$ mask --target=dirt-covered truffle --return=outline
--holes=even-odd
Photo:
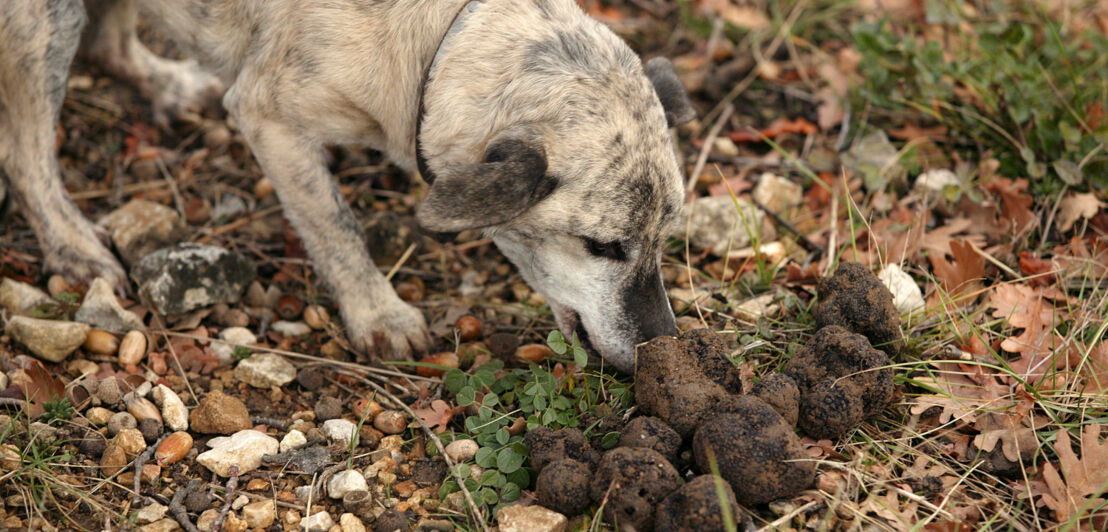
[[[814,464],[808,460],[792,427],[766,403],[754,396],[733,396],[708,413],[705,422],[696,430],[693,440],[693,450],[696,463],[702,472],[711,472],[713,459],[721,475],[731,486],[738,501],[745,505],[754,505],[793,495],[811,485],[814,479]]]
[[[718,334],[706,329],[687,331],[679,337],[657,337],[638,349],[635,380],[636,400],[645,413],[658,417],[684,437],[692,433],[704,412],[716,403],[732,394],[742,393],[742,386],[739,371],[729,360],[722,340]]]
[[[672,463],[676,459],[682,440],[679,434],[660,419],[650,416],[643,416],[631,420],[622,432],[617,446],[624,447],[643,447],[650,448],[661,454]]]
[[[724,509],[714,476],[710,475],[702,475],[693,479],[666,497],[656,509],[654,532],[701,532],[726,530],[724,518]],[[744,511],[736,502],[735,494],[727,482],[722,482],[723,495],[730,510],[730,522],[737,525],[743,521]]]
[[[861,421],[882,411],[893,400],[895,391],[890,359],[885,353],[872,347],[866,337],[850,332],[840,326],[828,326],[819,330],[808,343],[797,352],[784,370],[796,383],[800,391],[800,404],[798,426],[811,436],[817,438],[837,438],[855,428]]]
[[[532,465],[537,472],[541,472],[545,466],[555,461],[565,459],[572,459],[584,463],[590,468],[594,467],[600,458],[599,454],[589,443],[587,439],[579,429],[569,428],[554,430],[548,427],[540,426],[528,432],[524,438],[524,444],[528,447]]]
[[[680,479],[678,472],[662,455],[652,449],[640,447],[618,447],[606,453],[602,458],[590,485],[590,495],[593,502],[600,503],[607,497],[605,516],[609,523],[618,523],[620,527],[632,526],[636,531],[650,532],[654,523],[654,509],[658,502],[678,487]]]
[[[752,393],[770,406],[790,424],[794,426],[797,424],[799,403],[799,390],[794,380],[785,374],[775,373],[765,377],[754,386]]]
[[[589,483],[591,479],[591,472],[587,464],[571,459],[563,459],[548,464],[537,477],[536,484],[536,496],[539,504],[550,509],[569,516],[575,515],[583,511],[590,503],[589,492]]]
[[[903,335],[899,315],[891,292],[867,267],[855,262],[842,262],[830,277],[823,278],[819,285],[819,299],[814,313],[818,327],[822,328],[831,325],[837,325],[867,337],[873,345],[893,357],[899,353],[903,343]]]

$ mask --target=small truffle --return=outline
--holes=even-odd
[[[593,501],[599,504],[607,498],[605,506],[605,516],[609,523],[617,523],[622,527],[632,526],[635,530],[648,531],[653,527],[655,505],[679,486],[680,474],[661,454],[649,448],[633,447],[618,447],[606,453],[600,462],[590,485],[590,494]]]
[[[899,315],[891,292],[867,267],[855,262],[842,262],[830,277],[822,279],[818,288],[819,299],[814,312],[818,328],[822,328],[831,325],[837,325],[867,337],[873,345],[892,357],[899,353],[904,342]]]
[[[690,532],[721,531],[727,529],[724,516],[724,508],[721,504],[720,487],[730,510],[730,523],[741,529],[737,525],[744,520],[745,511],[737,504],[734,492],[729,484],[723,480],[718,487],[714,475],[702,475],[693,479],[666,497],[657,508],[654,532]]]
[[[675,461],[682,441],[680,435],[660,419],[649,416],[644,416],[633,419],[622,431],[618,447],[640,447],[651,448],[666,457],[671,463]]]
[[[701,424],[693,437],[693,450],[696,463],[702,472],[711,472],[714,464],[723,478],[729,482],[738,501],[745,505],[754,505],[793,495],[810,486],[814,480],[814,465],[807,457],[793,428],[767,404],[755,396],[735,396],[720,404],[709,415],[712,421]]]
[[[799,403],[799,390],[794,380],[785,374],[775,373],[765,377],[754,386],[752,393],[770,406],[790,424],[794,426],[797,424]]]
[[[537,477],[536,484],[536,496],[540,505],[568,516],[579,514],[590,504],[589,492],[589,483],[591,479],[591,472],[587,465],[578,461],[570,459],[563,459],[548,464]]]
[[[554,430],[547,427],[540,426],[528,432],[524,438],[524,444],[528,447],[532,465],[536,472],[540,472],[549,464],[561,459],[572,459],[583,463],[590,467],[594,467],[600,458],[599,452],[593,449],[584,435],[579,429],[569,428]]]

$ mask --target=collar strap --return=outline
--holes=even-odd
[[[436,50],[435,55],[425,71],[420,88],[415,138],[416,157],[417,167],[424,181],[430,184],[436,179],[428,166],[427,161],[423,154],[421,138],[422,126],[425,113],[424,98],[430,80],[437,70],[439,62],[450,41],[464,26],[469,17],[481,6],[482,0],[473,0],[464,4],[443,36]]]

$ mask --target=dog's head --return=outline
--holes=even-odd
[[[532,286],[548,300],[564,335],[579,334],[606,362],[627,373],[634,370],[634,346],[655,336],[676,334],[675,320],[661,282],[660,261],[665,240],[680,217],[684,196],[683,180],[668,128],[692,117],[693,111],[669,60],[658,58],[642,64],[625,44],[604,27],[583,16],[573,2],[536,0],[524,20],[511,38],[499,39],[486,25],[505,24],[505,13],[482,24],[481,40],[470,43],[479,50],[449,50],[428,86],[422,150],[435,179],[418,214],[420,224],[439,233],[483,228]]]

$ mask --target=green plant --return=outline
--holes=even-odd
[[[51,423],[54,421],[71,419],[75,411],[68,399],[60,397],[54,397],[43,404],[45,411],[41,416],[41,420],[46,423]]]
[[[248,347],[240,346],[235,346],[232,354],[232,358],[237,361],[239,360],[243,360],[251,356],[252,352]]]

